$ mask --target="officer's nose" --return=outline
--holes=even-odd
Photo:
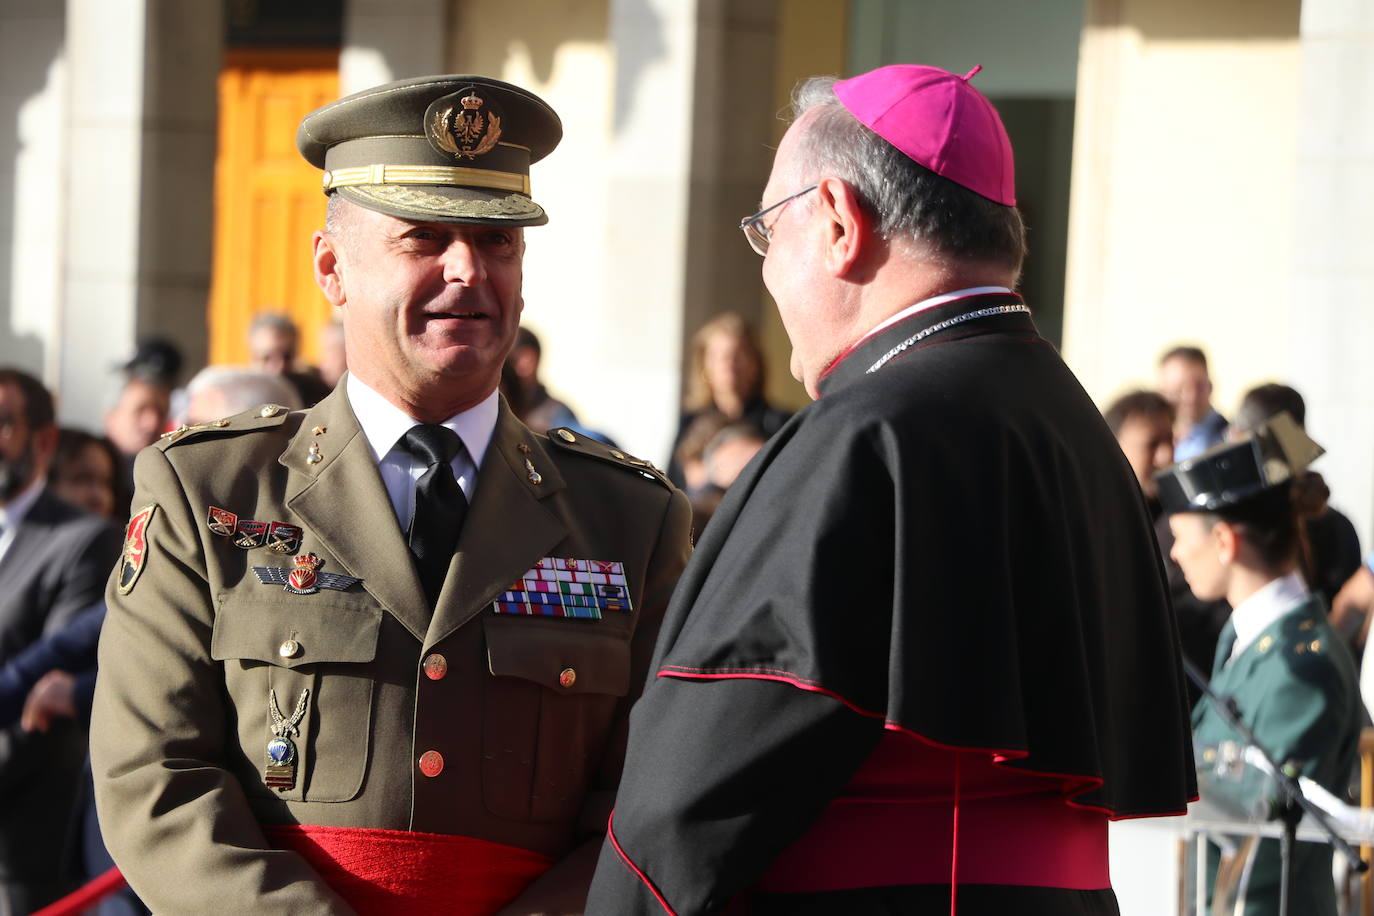
[[[470,286],[474,286],[485,282],[487,274],[482,256],[478,248],[472,241],[465,238],[455,238],[444,252],[443,259],[444,278],[446,282],[455,282]]]

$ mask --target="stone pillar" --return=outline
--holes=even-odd
[[[206,298],[209,286],[216,124],[215,81],[219,70],[222,10],[217,0],[69,0],[66,34],[70,79],[66,116],[66,184],[57,384],[62,401],[62,421],[98,429],[111,390],[111,367],[130,355],[138,338],[156,334],[177,342],[191,365],[204,361],[206,349]]]
[[[340,92],[345,95],[390,81],[447,72],[445,53],[450,0],[347,0],[344,13],[344,45],[340,59]]]
[[[0,0],[0,122],[14,128],[0,133],[0,241],[0,365],[18,367],[52,384],[55,380],[55,338],[57,331],[62,226],[62,103],[65,93],[65,58],[62,52],[66,4],[41,0]]]
[[[595,268],[606,275],[606,317],[616,323],[605,330],[624,342],[614,363],[597,365],[598,387],[615,394],[622,414],[636,418],[627,447],[657,461],[667,457],[678,417],[684,304],[688,282],[689,215],[691,211],[694,92],[695,94],[699,3],[694,0],[611,0],[609,34],[615,64],[611,137],[603,169],[608,178],[608,214],[604,262]]]
[[[775,80],[779,21],[777,0],[700,0],[698,16],[691,133],[690,182],[685,277],[682,318],[685,345],[693,332],[718,312],[737,311],[758,328],[765,322],[765,301],[760,258],[751,250],[737,226],[740,219],[758,210],[760,197],[771,167],[775,137]],[[690,372],[690,355],[684,346],[683,367]]]
[[[1303,0],[1300,27],[1301,70],[1292,275],[1287,333],[1292,383],[1307,401],[1309,431],[1331,451],[1316,465],[1331,486],[1334,504],[1353,518],[1366,551],[1374,534],[1374,291],[1374,224],[1367,213],[1374,196],[1374,6],[1363,0]]]

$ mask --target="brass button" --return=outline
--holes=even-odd
[[[444,761],[442,755],[438,752],[434,750],[430,750],[423,753],[419,759],[419,768],[424,775],[432,778],[438,776],[442,771],[444,767]]]
[[[576,437],[570,430],[563,428],[561,428],[556,431],[558,436],[567,442],[572,443],[577,442]]]
[[[562,670],[559,675],[559,682],[562,687],[566,688],[570,688],[575,684],[577,675],[575,669],[568,667]]]
[[[1268,651],[1272,645],[1273,641],[1273,637],[1269,636],[1265,636],[1258,643],[1257,648],[1260,653],[1264,653]]]
[[[1321,647],[1321,640],[1313,640],[1309,645],[1309,647],[1312,652],[1316,652],[1320,651]]]
[[[279,646],[278,653],[281,658],[292,658],[300,654],[301,648],[300,644],[294,639],[288,639]]]
[[[426,657],[423,664],[423,670],[427,677],[432,680],[440,680],[447,674],[448,666],[445,656],[435,653]]]
[[[277,405],[272,404],[268,404],[262,406],[259,412],[260,418],[270,418],[276,416],[282,408]]]
[[[1314,625],[1314,621],[1310,620],[1303,620],[1299,625],[1298,629],[1301,631],[1306,631],[1311,629]]]

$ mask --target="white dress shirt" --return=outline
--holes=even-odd
[[[353,374],[348,372],[346,383],[350,405],[372,452],[402,530],[408,530],[414,511],[416,483],[427,467],[402,447],[399,442],[408,430],[421,423],[387,400]],[[456,432],[466,447],[467,454],[460,453],[452,462],[453,472],[469,503],[474,499],[476,476],[494,432],[499,410],[498,392],[494,391],[478,404],[445,420],[440,424]]]
[[[1238,636],[1228,659],[1227,665],[1236,658],[1266,629],[1281,617],[1309,598],[1309,590],[1300,573],[1295,571],[1267,584],[1246,599],[1232,611],[1231,620]]]
[[[0,507],[0,561],[4,558],[15,538],[18,528],[45,487],[45,480],[40,476],[7,504]]]

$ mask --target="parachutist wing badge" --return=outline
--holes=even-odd
[[[325,562],[313,554],[295,556],[292,567],[253,567],[253,571],[262,584],[281,584],[283,589],[294,594],[303,595],[316,594],[320,589],[345,590],[362,580],[356,577],[319,571]]]

